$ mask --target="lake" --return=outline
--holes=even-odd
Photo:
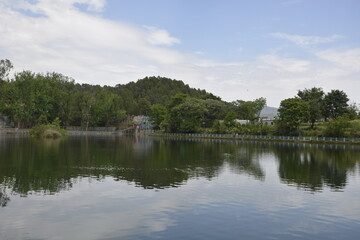
[[[0,239],[102,239],[106,240],[125,239],[336,239],[359,239],[360,233],[360,146],[325,145],[285,143],[246,142],[235,141],[120,137],[111,136],[100,137],[69,137],[64,139],[48,140],[31,139],[25,136],[0,135]]]

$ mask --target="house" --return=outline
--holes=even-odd
[[[258,122],[262,123],[261,122],[266,125],[274,125],[275,123],[276,116],[273,114],[264,114],[260,117],[260,121]]]
[[[250,123],[250,120],[245,120],[235,119],[235,122],[240,124],[241,125],[245,125]]]
[[[134,116],[133,119],[134,125],[135,123],[135,128],[146,129],[151,129],[153,128],[151,124],[151,120],[150,117],[146,116]]]

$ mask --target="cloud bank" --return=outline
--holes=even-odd
[[[317,50],[303,50],[312,55],[311,59],[285,56],[281,51],[269,51],[242,62],[224,62],[204,58],[205,54],[190,53],[174,50],[174,46],[186,43],[190,39],[179,39],[167,30],[152,26],[140,26],[129,23],[107,19],[102,14],[107,5],[106,0],[66,0],[58,1],[42,0],[34,1],[18,0],[12,1],[0,0],[0,59],[8,58],[14,63],[16,71],[27,70],[38,72],[55,71],[74,78],[79,83],[110,85],[122,84],[149,76],[162,76],[182,80],[192,87],[205,89],[229,101],[240,99],[249,100],[261,97],[267,98],[269,106],[278,106],[281,100],[296,95],[297,90],[314,86],[323,87],[325,91],[336,89],[344,90],[353,101],[360,102],[356,89],[360,89],[359,78],[360,48],[341,50],[337,49]],[[316,45],[333,42],[343,37],[335,34],[329,37],[291,35],[284,33],[272,33],[272,38],[289,41],[301,46]]]

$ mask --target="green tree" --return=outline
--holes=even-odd
[[[266,99],[264,98],[259,98],[252,101],[248,101],[238,100],[233,103],[237,106],[237,111],[239,119],[249,120],[254,123],[255,121],[259,119],[261,110],[265,107],[266,103]]]
[[[225,124],[220,122],[219,120],[215,120],[213,123],[212,127],[211,131],[212,129],[212,133],[221,134],[225,133],[227,128],[226,128]]]
[[[256,99],[252,102],[254,102],[255,116],[257,121],[260,117],[260,114],[262,110],[263,110],[266,105],[266,98],[261,97],[261,98]]]
[[[108,92],[105,88],[100,88],[96,94],[94,103],[93,107],[91,111],[92,116],[91,125],[96,126],[112,126],[117,124],[123,119],[125,115],[125,111],[121,109],[118,103],[120,99],[118,95]]]
[[[311,123],[311,128],[313,129],[316,121],[322,118],[324,93],[322,89],[323,88],[318,88],[314,87],[310,89],[305,89],[302,91],[299,90],[297,96],[301,99],[309,104],[310,115],[309,119]]]
[[[155,129],[160,129],[160,126],[161,124],[164,120],[166,116],[167,112],[167,111],[164,105],[160,104],[155,104],[150,107],[150,117],[152,121],[152,125],[153,125]]]
[[[204,101],[194,98],[186,97],[183,102],[171,108],[167,117],[168,125],[168,129],[172,132],[193,133],[197,132],[201,127],[204,116],[205,108]],[[179,100],[177,97],[173,100]]]
[[[225,126],[230,127],[228,128],[232,127],[235,127],[236,125],[236,113],[231,111],[227,113],[224,119],[224,122]]]
[[[173,96],[167,107],[169,109],[171,109],[180,104],[184,103],[189,96],[186,94],[175,94],[177,95]]]
[[[224,119],[226,112],[226,106],[224,102],[218,100],[210,99],[206,99],[204,102],[205,106],[204,119],[205,127],[211,127],[213,124],[215,120],[217,120]]]
[[[41,114],[37,114],[35,104],[33,91],[37,88],[33,85],[35,85],[36,77],[35,73],[28,71],[25,71],[15,74],[15,80],[10,82],[7,95],[5,115],[9,116],[11,120],[12,120],[16,123],[17,127],[30,127],[34,125]]]
[[[331,118],[335,119],[341,116],[347,112],[348,103],[347,103],[349,100],[346,93],[340,90],[331,90],[331,92],[327,93],[324,98],[324,115]]]
[[[87,132],[92,116],[92,109],[96,101],[95,96],[88,92],[82,92],[84,93],[80,93],[79,100],[79,108],[81,116],[81,125]]]
[[[146,116],[150,114],[150,110],[151,104],[149,100],[145,98],[141,98],[138,100],[137,107],[137,113],[140,115],[144,115]]]
[[[359,110],[356,104],[357,103],[354,103],[350,104],[347,108],[346,114],[343,116],[345,116],[351,120],[354,120],[358,118]]]
[[[309,105],[308,103],[298,98],[289,98],[281,101],[280,106],[278,110],[279,118],[278,125],[279,129],[279,133],[282,134],[296,135],[299,133],[298,130],[299,127],[302,122],[308,121],[310,116]]]

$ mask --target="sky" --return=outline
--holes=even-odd
[[[10,59],[14,66],[14,72],[29,70],[36,72],[57,72],[73,78],[76,82],[113,86],[123,84],[150,76],[160,76],[183,81],[191,87],[203,89],[220,97],[225,101],[248,100],[265,97],[269,106],[278,107],[281,101],[295,96],[298,90],[320,86],[326,92],[336,89],[343,90],[352,102],[360,103],[360,1],[354,0],[170,0],[0,0],[0,59]]]

